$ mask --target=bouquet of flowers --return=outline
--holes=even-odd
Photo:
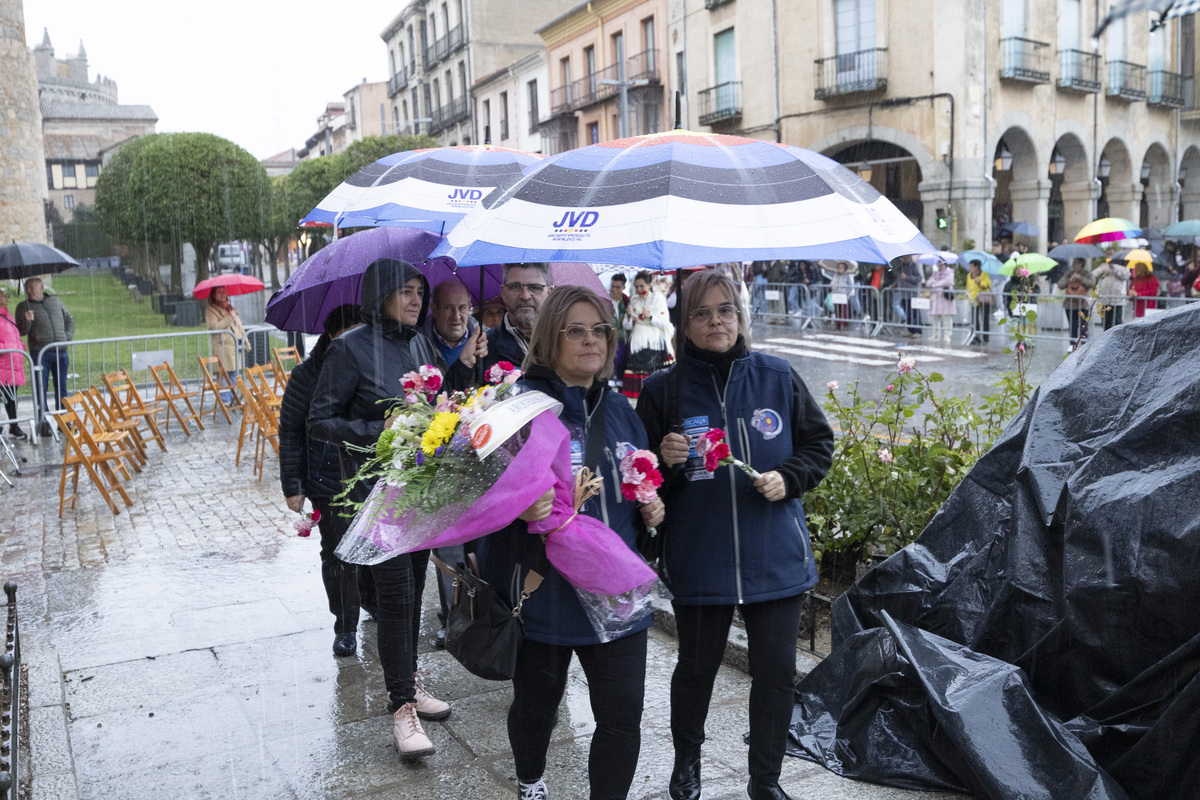
[[[657,498],[658,488],[662,486],[663,480],[658,464],[658,457],[649,450],[632,450],[621,459],[620,466],[622,495],[628,501],[646,504]],[[655,527],[648,527],[650,537],[658,536]]]
[[[731,465],[739,468],[749,476],[751,480],[757,480],[762,475],[748,465],[732,456],[730,449],[725,440],[725,434],[723,430],[718,428],[712,428],[697,440],[695,447],[698,456],[704,458],[706,472],[715,472],[718,467]]]
[[[622,635],[652,611],[650,594],[657,575],[612,530],[592,517],[578,514],[577,481],[571,469],[569,432],[556,417],[562,406],[544,393],[519,390],[516,382],[522,373],[503,361],[488,371],[490,384],[472,392],[444,393],[437,368],[427,365],[403,377],[404,400],[354,480],[376,481],[335,553],[349,563],[376,564],[401,553],[465,543],[507,526],[551,488],[555,492],[551,516],[527,526],[531,534],[544,534],[547,559],[575,589],[596,632],[605,640]]]

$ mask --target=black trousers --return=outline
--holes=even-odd
[[[335,555],[334,551],[350,525],[351,519],[341,516],[342,507],[331,507],[328,500],[312,499],[313,508],[321,513],[318,525],[321,543],[320,555],[322,579],[328,601],[330,611],[335,617],[335,634],[356,632],[359,620],[360,595],[359,590],[359,565],[345,563]]]
[[[1109,306],[1104,309],[1104,330],[1107,330],[1116,325],[1122,324],[1124,307]]]
[[[429,556],[429,550],[396,556],[369,568],[373,575],[378,605],[377,628],[378,649],[389,698],[388,711],[393,713],[403,705],[414,700],[421,604]]]
[[[513,702],[509,711],[507,724],[518,780],[527,783],[535,782],[544,775],[546,756],[559,705],[564,694],[572,652],[576,655],[587,678],[590,702],[596,725],[590,748],[588,768],[591,800],[625,800],[633,780],[640,751],[640,728],[644,699],[647,633],[642,631],[607,643],[574,647],[553,645],[527,640],[522,644],[513,681]]]
[[[979,333],[982,342],[987,343],[989,339],[990,322],[992,317],[992,306],[987,304],[980,304],[973,307],[973,318],[974,330]]]
[[[803,595],[740,606],[747,630],[749,671],[752,681],[749,700],[749,775],[761,784],[771,785],[778,782],[794,703],[796,651]],[[686,605],[675,603],[675,609],[680,655],[671,682],[671,730],[676,757],[691,760],[699,757],[705,737],[704,728],[716,676],[721,664],[734,609],[732,605]]]
[[[16,387],[0,386],[0,396],[3,396],[4,405],[6,410],[7,418],[10,422],[16,418],[17,412]]]
[[[1066,308],[1064,305],[1064,312],[1066,315],[1069,326],[1069,339],[1073,342],[1079,338],[1081,326],[1084,310],[1077,308]]]

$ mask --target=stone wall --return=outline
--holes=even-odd
[[[0,0],[0,241],[46,242],[43,201],[47,194],[42,128],[35,66],[25,41],[22,0]]]

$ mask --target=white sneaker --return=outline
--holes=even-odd
[[[452,711],[448,703],[432,696],[423,688],[420,682],[422,676],[419,672],[414,674],[415,687],[414,700],[414,705],[417,714],[421,719],[432,720],[439,720],[448,717]]]
[[[533,783],[523,783],[518,781],[518,796],[519,800],[547,800],[548,796],[548,792],[547,787],[543,779],[540,779]]]
[[[394,743],[398,753],[403,757],[411,757],[428,755],[435,752],[435,748],[423,730],[418,718],[415,704],[409,703],[404,705],[394,713]]]

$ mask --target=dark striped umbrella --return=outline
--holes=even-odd
[[[51,246],[37,243],[18,243],[14,240],[12,244],[0,248],[0,279],[20,279],[45,274],[60,272],[72,267],[79,267],[80,263],[64,252]]]
[[[493,194],[451,231],[434,255],[448,255],[461,265],[496,263],[574,261],[667,269],[732,261],[829,258],[885,263],[903,254],[937,252],[934,247],[892,203],[852,172],[827,157],[803,149],[754,139],[676,130],[591,145],[547,158],[511,187]]]
[[[522,176],[524,169],[539,162],[543,156],[489,145],[475,145],[424,149],[391,154],[361,169],[333,190],[301,221],[301,225],[334,225],[339,228],[389,226],[416,228],[441,233],[450,229],[495,188],[510,185]]]

